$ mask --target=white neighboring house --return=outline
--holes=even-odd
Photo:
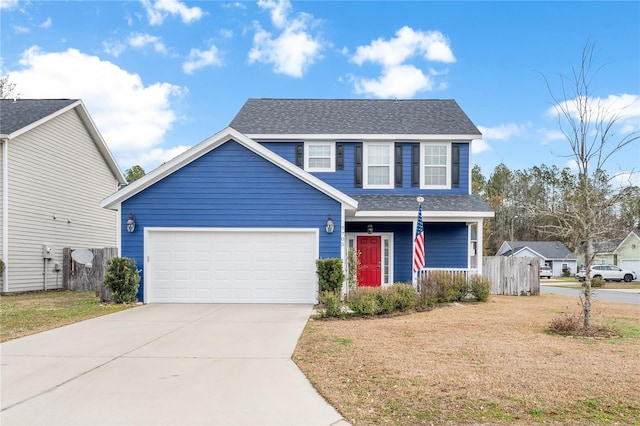
[[[0,257],[7,266],[1,280],[3,293],[60,288],[62,284],[62,249],[66,247],[77,248],[113,247],[117,245],[117,213],[100,208],[100,201],[127,182],[81,100],[65,99],[3,99],[0,103]]]
[[[562,276],[565,269],[569,270],[569,275],[572,276],[577,272],[577,259],[576,255],[560,242],[556,241],[549,242],[541,241],[504,241],[495,255],[500,256],[531,257],[539,258],[541,266],[545,264],[551,267],[553,271],[553,276]]]

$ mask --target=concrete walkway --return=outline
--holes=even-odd
[[[290,358],[312,309],[310,305],[147,305],[1,344],[1,425],[321,425],[346,424],[339,413],[318,394]]]

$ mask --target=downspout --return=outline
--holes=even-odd
[[[5,265],[5,268],[3,276],[3,292],[8,293],[8,275],[9,277],[8,268],[9,268],[8,261],[8,138],[3,136],[0,140],[2,144],[2,181],[3,185],[2,192],[2,259]]]

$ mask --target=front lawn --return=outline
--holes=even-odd
[[[43,291],[40,292],[4,295],[0,296],[0,342],[6,341],[55,328],[91,318],[127,309],[136,305],[101,304],[94,291],[84,292],[58,291]]]
[[[426,312],[383,318],[339,320],[309,320],[294,354],[294,360],[321,394],[353,425],[395,424],[402,425],[545,424],[640,424],[640,322],[637,305],[619,304],[596,300],[592,311],[594,320],[617,330],[622,337],[606,340],[559,337],[546,331],[552,318],[582,311],[577,298],[549,295],[529,297],[492,296],[486,304],[454,304]]]

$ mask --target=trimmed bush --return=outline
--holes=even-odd
[[[5,265],[3,261],[1,259],[0,261],[0,275],[2,275],[3,274],[5,269]]]
[[[606,281],[602,278],[601,277],[591,278],[591,287],[594,288],[601,288],[605,287],[605,285]],[[584,287],[587,284],[583,284]]]
[[[492,285],[488,278],[483,276],[475,275],[471,277],[469,281],[471,294],[475,297],[477,301],[482,302],[486,302],[489,297]]]
[[[363,316],[370,316],[379,314],[381,310],[378,300],[378,296],[379,290],[375,288],[360,287],[355,289],[350,292],[346,302],[349,308],[353,311],[354,315]]]
[[[107,269],[104,281],[104,286],[110,290],[112,300],[116,303],[128,303],[135,302],[140,280],[140,274],[134,259],[123,257],[117,257],[110,260],[107,265]]]
[[[316,260],[316,271],[319,282],[319,287],[321,292],[327,291],[336,292],[342,289],[342,285],[345,279],[345,275],[344,275],[342,259],[336,258],[328,258]]]
[[[420,295],[420,303],[423,308],[429,307],[441,303],[448,303],[463,300],[467,294],[468,286],[466,278],[464,274],[451,274],[445,271],[432,271],[421,276],[418,284]]]
[[[405,312],[415,308],[418,304],[418,295],[412,284],[396,283],[387,290],[393,301],[394,310]]]
[[[321,317],[334,317],[341,318],[345,316],[345,313],[342,307],[341,301],[336,292],[324,291],[319,294],[319,302],[321,309]]]

